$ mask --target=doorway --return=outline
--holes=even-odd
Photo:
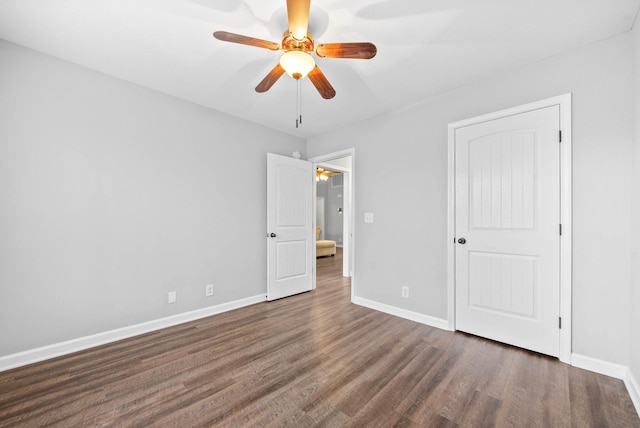
[[[570,174],[570,94],[455,123],[449,126],[449,329],[463,331],[558,357],[566,363],[570,360],[571,257]]]
[[[354,161],[355,157],[354,148],[342,151],[315,157],[309,159],[314,165],[314,169],[319,168],[323,168],[338,172],[340,173],[341,186],[334,188],[336,195],[342,195],[338,198],[343,202],[329,208],[329,204],[325,197],[325,205],[326,209],[332,209],[333,218],[342,218],[342,232],[339,237],[343,241],[336,244],[341,244],[342,252],[342,276],[351,278],[351,297],[353,301],[355,286],[354,251],[354,217],[353,213],[354,189]],[[314,196],[313,201],[316,203],[318,195],[316,186],[314,186]],[[328,215],[325,214],[324,224],[327,225]],[[314,224],[317,224],[318,219],[314,216]],[[317,207],[316,205],[313,210],[315,215]],[[325,234],[325,238],[332,239]]]

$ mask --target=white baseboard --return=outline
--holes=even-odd
[[[188,312],[104,332],[42,347],[0,357],[0,372],[83,350],[150,332],[203,318],[247,306],[266,301],[266,295],[262,294],[246,298]]]
[[[640,385],[637,380],[629,368],[627,371],[627,376],[623,379],[628,391],[637,413],[640,415]]]
[[[613,363],[578,354],[572,353],[571,358],[571,365],[575,367],[580,368],[601,374],[619,379],[623,379],[627,376],[628,367],[623,365]]]
[[[633,374],[628,366],[612,363],[594,358],[573,353],[571,357],[571,365],[580,368],[608,376],[623,380],[637,413],[640,414],[640,386]]]
[[[372,309],[399,317],[444,330],[448,330],[449,328],[447,320],[442,319],[422,314],[407,310],[370,300],[358,297],[354,297],[352,303]]]

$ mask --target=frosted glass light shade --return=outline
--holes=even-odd
[[[290,51],[283,54],[280,60],[281,67],[286,71],[288,75],[297,80],[306,77],[310,71],[314,69],[315,65],[315,62],[311,55],[305,52],[299,51]]]

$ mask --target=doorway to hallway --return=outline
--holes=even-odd
[[[341,195],[342,205],[336,208],[342,210],[339,214],[342,218],[342,245],[337,247],[341,249],[341,257],[337,258],[333,263],[339,266],[338,260],[342,260],[341,264],[343,277],[350,278],[351,292],[351,300],[355,295],[355,269],[354,262],[355,258],[354,243],[355,239],[354,232],[354,219],[355,207],[354,209],[355,155],[355,149],[349,149],[338,152],[330,153],[324,155],[313,157],[308,160],[314,163],[314,168],[327,168],[341,173],[342,186]],[[315,205],[317,193],[317,190],[314,186],[314,195],[313,200]],[[314,224],[316,222],[314,205]],[[316,264],[321,259],[316,259]],[[316,265],[316,271],[320,268]]]

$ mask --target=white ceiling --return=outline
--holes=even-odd
[[[248,46],[222,42],[211,37],[214,30],[223,30],[279,42],[287,26],[286,0],[1,0],[0,5],[0,38],[94,69],[113,76],[295,135],[307,138],[386,112],[586,44],[630,30],[640,8],[640,0],[353,0],[312,0],[309,28],[316,42],[370,41],[378,47],[378,55],[371,60],[317,58],[317,63],[338,93],[333,100],[323,100],[307,79],[302,81],[303,125],[295,129],[295,81],[285,75],[266,94],[255,93],[254,88],[278,61],[280,53]]]

